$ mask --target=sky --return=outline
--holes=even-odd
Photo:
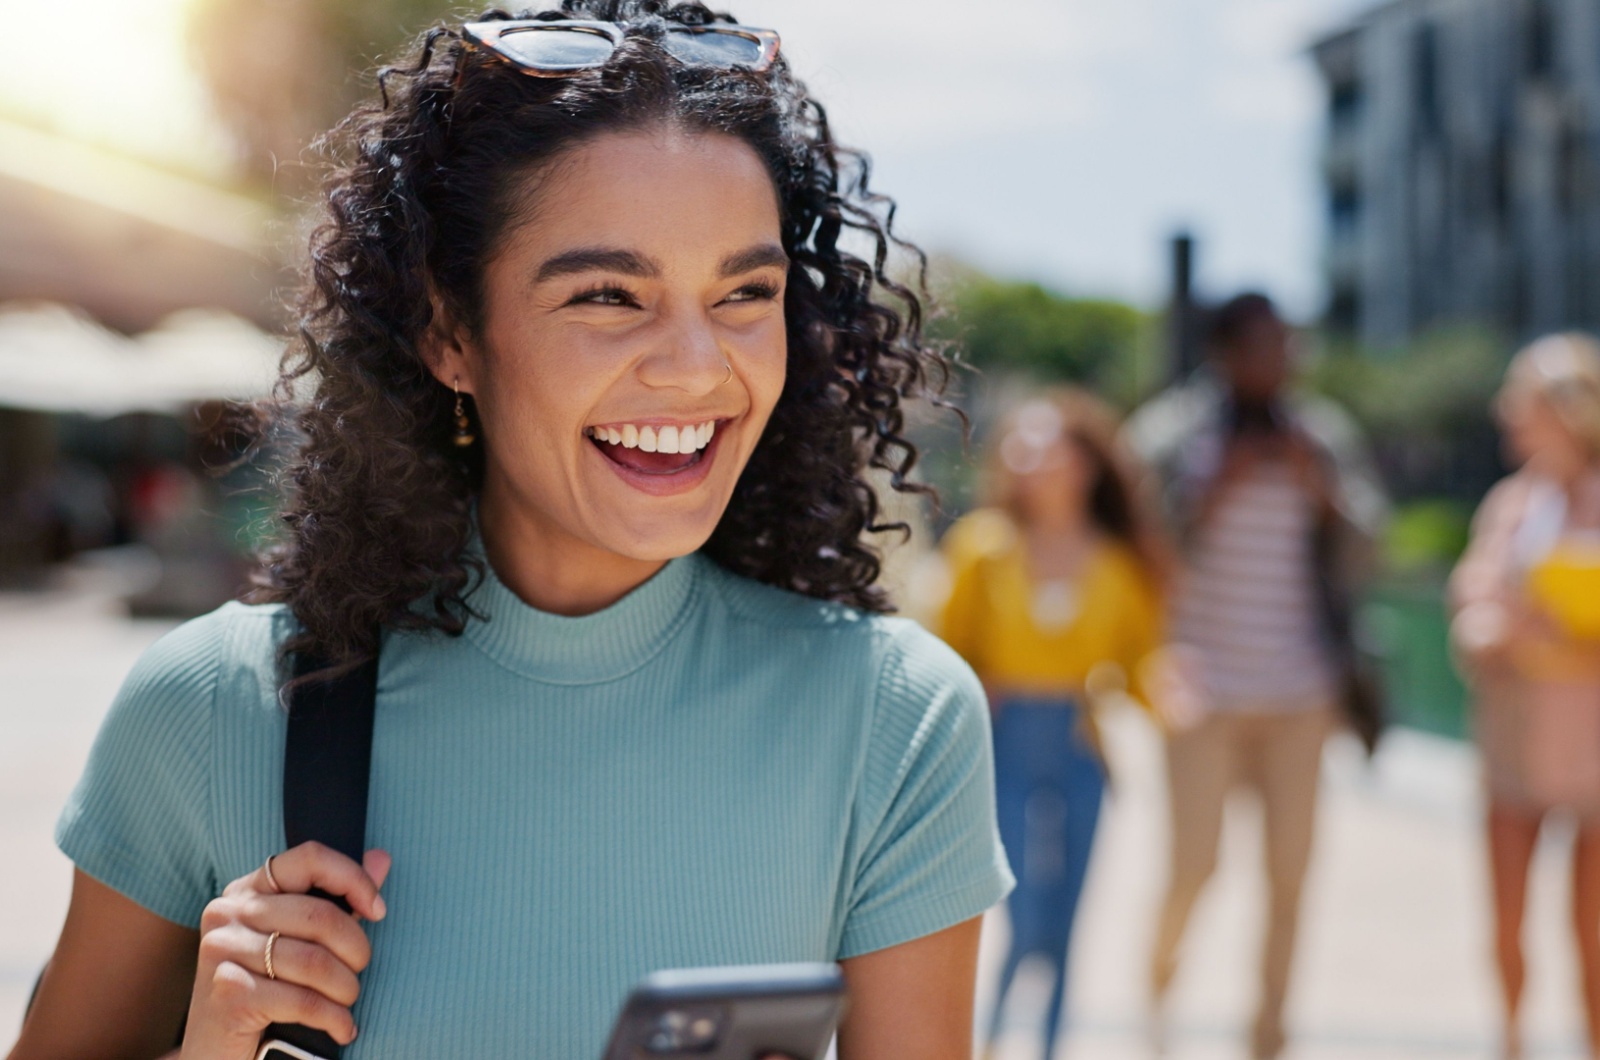
[[[828,108],[840,138],[871,151],[876,186],[899,200],[901,231],[931,250],[960,256],[1000,276],[1035,279],[1074,295],[1115,297],[1154,307],[1165,300],[1169,238],[1183,228],[1197,236],[1200,291],[1216,298],[1245,287],[1266,289],[1300,317],[1316,314],[1324,297],[1318,271],[1322,210],[1316,165],[1324,98],[1305,48],[1375,0],[1011,0],[1003,5],[972,0],[724,0],[743,22],[779,29],[789,61]],[[13,46],[0,70],[0,111],[199,172],[221,173],[228,154],[186,56],[182,27],[187,0],[75,0],[73,24],[85,28],[71,51]],[[0,14],[16,42],[60,36],[53,0],[0,0]]]

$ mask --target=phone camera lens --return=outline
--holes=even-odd
[[[646,1052],[659,1055],[686,1054],[708,1052],[715,1046],[719,1036],[721,1021],[717,1012],[707,1009],[670,1009],[660,1014],[646,1031],[644,1045]]]

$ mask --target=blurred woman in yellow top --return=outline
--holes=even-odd
[[[1047,1056],[1061,1023],[1072,922],[1087,868],[1106,782],[1092,715],[1092,692],[1121,680],[1137,695],[1140,665],[1162,642],[1160,586],[1166,564],[1157,532],[1138,493],[1139,476],[1117,440],[1117,419],[1104,404],[1081,390],[1061,390],[1019,405],[1003,422],[991,455],[986,483],[989,503],[955,523],[942,541],[952,585],[940,622],[940,634],[971,664],[989,691],[993,711],[999,826],[1018,884],[1007,902],[1013,932],[989,1035],[994,1040],[1008,989],[1024,956],[1046,959],[1057,980],[1044,1030]]]

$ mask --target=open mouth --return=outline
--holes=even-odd
[[[617,424],[585,428],[585,434],[601,453],[619,466],[641,474],[665,476],[678,474],[695,467],[706,459],[716,435],[718,421],[713,420],[694,425],[651,425]]]

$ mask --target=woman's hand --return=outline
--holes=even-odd
[[[368,850],[363,865],[314,841],[273,857],[264,867],[229,884],[221,896],[207,906],[202,917],[199,960],[181,1056],[209,1060],[251,1060],[257,1052],[262,1031],[271,1023],[299,1024],[324,1031],[343,1045],[357,1036],[350,1009],[359,994],[357,975],[370,961],[371,947],[358,919],[379,920],[387,913],[379,891],[392,863],[383,850]],[[347,914],[331,901],[306,894],[313,888],[346,899],[356,915]]]

